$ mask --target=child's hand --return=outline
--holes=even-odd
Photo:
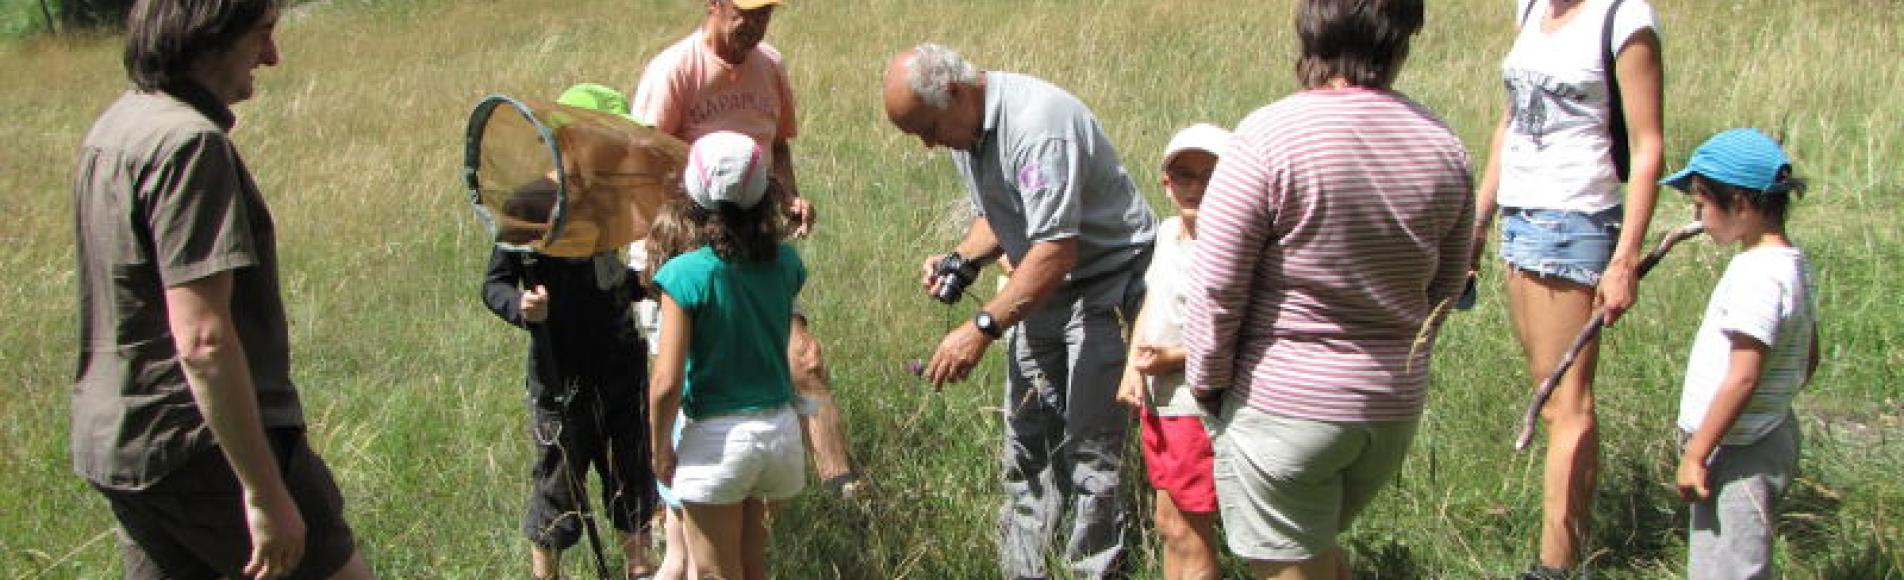
[[[547,307],[548,293],[544,286],[539,285],[521,294],[519,309],[524,320],[530,323],[539,323],[545,321],[547,317]]]
[[[1691,503],[1707,500],[1710,496],[1710,491],[1707,484],[1708,476],[1707,467],[1702,459],[1688,454],[1682,458],[1679,464],[1676,477],[1676,487],[1682,501]]]
[[[1115,397],[1116,401],[1135,410],[1143,408],[1145,395],[1143,385],[1143,380],[1136,375],[1127,373],[1121,381]]]
[[[1161,345],[1140,343],[1134,346],[1132,353],[1133,359],[1133,366],[1138,372],[1148,376],[1157,376],[1176,371],[1183,367],[1185,356],[1180,348]]]
[[[678,460],[672,445],[656,445],[651,451],[651,466],[657,480],[667,485],[672,486]]]

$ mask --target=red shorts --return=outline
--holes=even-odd
[[[1167,493],[1179,511],[1190,513],[1212,513],[1218,510],[1213,475],[1213,446],[1200,416],[1159,416],[1147,407],[1139,412],[1142,451],[1148,474],[1148,481],[1155,489]]]

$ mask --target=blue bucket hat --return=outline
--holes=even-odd
[[[1695,174],[1732,186],[1760,192],[1770,191],[1779,181],[1781,173],[1790,166],[1790,161],[1778,143],[1757,129],[1736,128],[1720,132],[1707,140],[1694,151],[1687,165],[1680,171],[1663,179],[1658,183],[1684,191],[1689,191],[1691,177]]]

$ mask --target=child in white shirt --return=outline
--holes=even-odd
[[[1691,349],[1677,424],[1683,433],[1684,447],[1675,482],[1681,498],[1691,504],[1687,576],[1691,578],[1767,578],[1775,575],[1771,555],[1777,503],[1796,471],[1801,436],[1790,403],[1815,370],[1819,360],[1813,288],[1804,254],[1788,237],[1784,224],[1791,197],[1803,192],[1803,182],[1791,176],[1790,163],[1776,142],[1754,129],[1732,129],[1715,135],[1696,150],[1686,168],[1660,182],[1690,194],[1703,226],[1716,243],[1741,247],[1715,289]]]

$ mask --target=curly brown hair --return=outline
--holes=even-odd
[[[707,244],[700,233],[700,227],[689,219],[685,207],[694,205],[683,196],[664,203],[660,208],[644,242],[647,263],[641,274],[641,283],[653,293],[659,293],[659,289],[654,284],[653,279],[660,266],[673,258]]]
[[[693,203],[685,204],[691,208],[689,218],[699,225],[701,237],[723,261],[753,263],[771,262],[778,257],[778,245],[787,237],[788,230],[786,216],[781,209],[785,193],[778,180],[770,179],[767,190],[760,201],[750,208],[743,208],[727,202],[720,203],[717,209],[707,209]]]
[[[663,204],[659,210],[645,242],[649,266],[643,273],[643,283],[653,290],[653,276],[667,260],[703,246],[710,246],[722,260],[747,263],[769,262],[777,258],[779,244],[787,237],[788,225],[782,206],[785,195],[778,181],[770,179],[768,189],[762,200],[753,207],[745,209],[723,202],[717,210],[710,210],[695,203],[684,194]]]

